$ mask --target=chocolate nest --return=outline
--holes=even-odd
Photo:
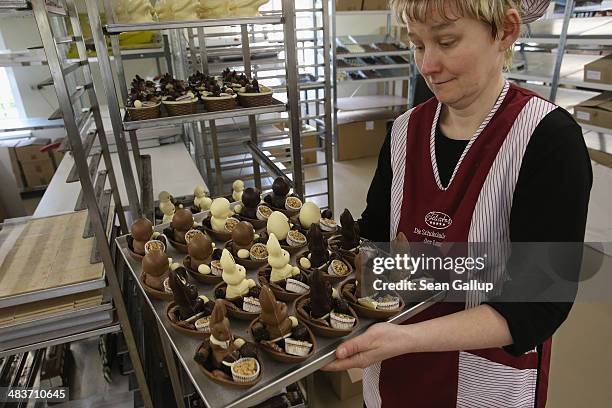
[[[179,252],[184,253],[188,253],[187,244],[178,242],[173,239],[174,235],[174,228],[170,226],[163,229],[163,233],[168,239],[174,248]],[[202,232],[203,234],[207,235],[206,229],[202,226],[192,226],[192,229],[198,230]]]
[[[134,251],[133,243],[134,239],[131,235],[127,235],[126,239],[128,248],[131,256],[136,259],[136,260],[141,261],[145,254],[140,254]],[[158,240],[164,243],[165,246],[168,247],[168,243],[164,235],[160,235],[154,238],[152,237],[151,236],[150,240]]]
[[[223,361],[229,363],[234,363],[242,358],[253,358],[258,361],[260,368],[260,375],[254,380],[247,383],[241,383],[233,380],[230,366],[225,364],[219,369],[214,367],[211,359],[212,355],[209,337],[200,344],[193,358],[205,374],[214,381],[218,382],[224,385],[228,385],[247,388],[258,382],[263,376],[264,367],[262,362],[257,353],[257,346],[253,343],[245,340],[245,344],[241,348],[226,356]],[[242,337],[235,336],[234,340]]]
[[[303,361],[310,357],[316,350],[316,338],[306,324],[300,323],[293,328],[289,337],[294,340],[309,342],[312,346],[309,352],[304,356],[290,354],[285,351],[285,338],[272,342],[268,331],[258,317],[249,327],[249,331],[254,340],[259,344],[262,349],[270,355],[273,359],[281,362],[294,363]]]
[[[299,293],[287,291],[286,288],[287,280],[285,279],[274,283],[270,282],[271,267],[268,265],[259,270],[257,275],[260,286],[269,285],[277,299],[281,301],[288,302],[292,301],[303,295],[309,293]],[[308,275],[301,271],[298,275],[293,276],[289,278],[309,285],[309,279]]]
[[[211,334],[202,331],[198,331],[195,325],[195,321],[204,317],[210,316],[214,307],[214,302],[209,300],[204,306],[203,314],[192,322],[188,322],[180,319],[179,307],[176,303],[172,302],[167,306],[167,316],[172,326],[183,333],[189,335],[199,337],[207,337]]]
[[[310,295],[304,295],[295,301],[295,309],[298,319],[305,324],[317,335],[324,337],[341,337],[346,335],[353,331],[353,329],[359,325],[359,321],[358,316],[346,301],[342,299],[332,298],[329,300],[331,304],[330,312],[342,313],[355,318],[355,322],[350,329],[338,329],[319,321],[311,315],[317,309],[312,306]]]
[[[251,320],[260,314],[257,312],[250,312],[243,310],[244,297],[250,297],[259,298],[260,292],[260,287],[256,286],[250,288],[248,293],[244,296],[227,299],[226,294],[227,285],[224,281],[214,287],[214,295],[215,299],[220,299],[224,301],[228,315],[242,320]]]

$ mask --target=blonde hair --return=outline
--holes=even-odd
[[[510,0],[390,0],[389,2],[392,9],[400,22],[406,24],[410,21],[424,22],[430,14],[435,14],[440,15],[444,21],[451,21],[457,17],[469,17],[480,21],[490,26],[492,37],[497,38],[499,32],[503,30],[506,14],[509,9],[516,9],[521,15],[522,11],[520,1]],[[513,45],[505,52],[504,61],[504,69],[508,70],[512,67]],[[452,10],[453,15],[449,15],[449,10]]]

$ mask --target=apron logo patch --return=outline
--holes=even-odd
[[[442,212],[433,211],[426,214],[425,219],[425,223],[432,228],[442,230],[448,228],[452,224],[452,220],[450,216]]]

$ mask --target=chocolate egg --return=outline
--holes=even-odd
[[[192,228],[194,222],[192,212],[188,209],[179,209],[174,213],[171,223],[171,227],[178,230],[182,231],[186,231]]]
[[[268,219],[267,224],[267,230],[268,234],[274,233],[279,241],[285,240],[290,229],[290,226],[286,215],[278,211],[274,211]]]
[[[254,231],[253,226],[249,223],[245,221],[240,221],[236,226],[232,232],[232,239],[237,246],[241,247],[245,247],[250,246],[254,239]]]
[[[299,220],[302,227],[308,229],[313,223],[318,225],[321,215],[320,208],[315,204],[311,202],[305,202],[302,207],[299,214]]]
[[[131,229],[131,234],[134,239],[140,241],[148,241],[151,237],[153,233],[153,225],[151,221],[145,218],[139,218],[132,224]]]
[[[213,249],[212,243],[210,239],[204,235],[197,235],[193,238],[192,238],[188,245],[188,253],[193,259],[204,260],[208,258],[212,255]]]
[[[165,252],[161,251],[151,251],[143,257],[142,264],[143,272],[148,275],[153,276],[160,276],[167,272],[169,268],[169,261],[167,256]]]

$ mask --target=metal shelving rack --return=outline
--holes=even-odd
[[[507,78],[518,81],[528,81],[539,82],[546,85],[545,89],[549,90],[549,99],[555,103],[559,92],[574,93],[578,99],[585,100],[591,96],[585,90],[600,92],[612,91],[611,85],[583,81],[583,74],[584,64],[601,57],[597,55],[585,55],[567,54],[567,49],[573,47],[591,46],[600,51],[609,50],[612,45],[612,17],[600,17],[574,18],[576,10],[575,6],[576,0],[566,0],[563,19],[540,20],[527,26],[527,34],[519,39],[520,48],[515,53],[515,58],[525,60],[524,70],[513,70],[507,73]],[[585,131],[593,131],[599,135],[600,140],[605,140],[604,134],[612,134],[612,130],[581,123],[579,123]],[[536,45],[543,47],[555,47],[557,55],[527,50]],[[600,148],[604,150],[609,150],[602,141]],[[537,68],[531,68],[533,64]]]
[[[410,106],[410,93],[414,87],[410,86],[416,72],[412,58],[412,50],[407,50],[337,53],[338,39],[336,32],[338,18],[347,19],[365,15],[382,16],[386,17],[385,41],[392,39],[392,10],[384,10],[336,11],[334,3],[332,15],[332,37],[334,41],[333,54],[332,58],[333,62],[334,112],[334,133],[337,134],[338,110],[342,108],[342,100],[346,101],[357,98],[361,99],[357,104],[362,110],[386,108],[397,109],[395,108],[406,109]],[[389,57],[398,56],[406,59],[406,63],[362,65],[339,67],[337,61],[344,59]],[[353,97],[358,91],[360,86],[374,83],[383,84],[385,99],[378,101],[367,101],[369,96]],[[379,78],[351,79],[338,80],[339,73],[363,70],[386,71],[396,70],[390,75],[383,75]],[[352,86],[358,89],[349,97],[339,99],[337,89],[342,86]],[[396,96],[396,90],[398,83],[402,89],[408,84],[408,97]],[[350,40],[355,40],[352,36],[348,36]],[[400,74],[400,70],[405,71]]]
[[[336,33],[337,18],[344,18],[349,19],[354,16],[375,15],[386,17],[386,27],[384,36],[386,40],[391,39],[392,23],[392,10],[362,10],[360,11],[334,11],[333,16],[333,34],[335,47],[333,56],[334,68],[334,87],[341,85],[350,85],[357,86],[364,83],[382,83],[387,84],[399,81],[405,81],[410,79],[410,73],[412,69],[412,51],[407,49],[406,50],[384,51],[360,52],[338,53],[337,50],[338,43]],[[336,74],[340,72],[347,72],[365,70],[383,71],[393,69],[406,69],[406,75],[397,75],[383,76],[379,78],[372,78],[356,80],[352,79],[348,79],[339,81]],[[407,57],[406,63],[360,65],[344,67],[338,67],[338,59],[370,58],[383,57],[393,57],[391,56]],[[399,101],[399,97],[397,106],[403,106],[407,105],[407,100]],[[351,35],[348,39],[352,39]]]
[[[253,181],[255,186],[265,191],[270,185],[262,185],[262,166],[256,161],[260,154],[250,154],[252,149],[272,159],[275,165],[274,173],[288,174],[295,192],[310,197],[305,186],[310,182],[302,167],[301,122],[310,120],[317,124],[326,158],[331,156],[331,143],[326,143],[327,138],[325,130],[331,128],[331,102],[317,92],[315,114],[298,115],[311,101],[300,100],[300,92],[309,89],[325,89],[329,81],[319,80],[314,83],[298,84],[298,69],[307,68],[299,64],[298,53],[303,39],[296,39],[305,28],[295,28],[296,14],[307,10],[295,10],[295,2],[283,0],[281,10],[266,11],[262,16],[249,18],[159,22],[136,24],[117,23],[109,0],[103,2],[108,24],[103,27],[98,16],[100,11],[96,2],[86,1],[101,71],[130,208],[132,214],[142,214],[143,201],[138,193],[143,184],[137,130],[172,125],[184,128],[184,141],[213,195],[227,194],[228,181],[222,174],[231,170],[253,169],[245,178]],[[168,36],[174,77],[184,79],[197,70],[212,74],[219,73],[225,66],[242,67],[245,73],[259,79],[266,86],[268,80],[282,80],[281,85],[275,86],[275,98],[283,100],[269,106],[218,112],[207,112],[135,122],[126,120],[121,105],[126,100],[128,89],[121,56],[111,59],[103,45],[109,37],[114,55],[118,55],[118,34],[144,30],[161,30]],[[228,50],[240,56],[240,61],[220,64],[213,60],[228,49],[210,46],[212,38],[238,36],[241,49]],[[267,61],[260,61],[252,57],[263,49],[256,45],[257,40],[273,33],[282,34],[282,40],[266,47],[283,51],[284,59],[273,58]],[[270,139],[289,140],[291,164],[287,166],[279,159],[262,150]],[[327,180],[328,203],[333,203],[332,159],[324,161],[328,172],[326,177],[318,178]],[[277,123],[282,120],[288,123],[289,132],[265,134],[263,126]],[[321,6],[308,9],[309,13],[325,13],[330,0],[325,0]],[[281,71],[282,75],[259,75],[267,71]],[[219,32],[219,27],[238,27],[233,31]],[[328,25],[309,29],[326,32]],[[320,41],[315,38],[315,46],[325,47]],[[133,157],[128,154],[128,137]],[[131,160],[135,163],[136,173],[132,172]],[[117,73],[118,81],[113,80],[113,70]],[[251,142],[248,149],[244,146],[247,141]],[[248,130],[247,137],[240,130]]]
[[[61,330],[49,333],[43,338],[39,336],[32,336],[27,344],[19,344],[9,350],[4,350],[3,354],[27,351],[86,338],[96,337],[106,333],[122,331],[127,347],[145,406],[152,407],[152,403],[139,355],[135,345],[133,333],[126,312],[107,233],[108,219],[113,198],[121,229],[127,232],[127,225],[121,202],[91,74],[89,66],[76,6],[74,0],[62,1],[51,6],[44,0],[31,0],[30,5],[39,29],[46,57],[46,63],[49,67],[60,106],[69,147],[75,163],[73,171],[75,180],[80,182],[82,189],[82,199],[88,211],[88,217],[83,237],[95,237],[95,244],[91,259],[91,263],[102,262],[108,284],[108,289],[113,300],[115,318],[108,324],[93,323],[81,332],[67,335]],[[75,44],[79,54],[79,61],[66,63],[64,45]],[[71,25],[73,34],[69,38],[56,22],[51,20],[58,16],[64,25]],[[96,138],[99,143],[100,151],[93,155],[88,163],[87,159]],[[104,159],[106,170],[96,171],[101,158]],[[110,190],[103,189],[107,180],[110,184]],[[71,85],[72,81],[84,81],[76,86]],[[87,107],[83,109],[80,102],[87,103]],[[32,296],[46,295],[34,293]]]
[[[299,96],[299,115],[301,126],[311,126],[309,133],[316,132],[316,147],[301,148],[301,154],[315,153],[314,163],[303,164],[304,198],[317,203],[320,207],[334,209],[332,125],[332,115],[331,54],[332,50],[331,29],[331,12],[334,2],[327,0],[303,0],[296,3],[296,20],[299,26],[296,30],[298,73],[300,78],[298,82]],[[286,167],[286,172],[295,171],[296,167],[294,163],[280,159],[280,164]],[[257,74],[275,68],[271,67],[256,67]],[[275,136],[269,138],[268,143],[283,137],[277,132]],[[277,86],[277,90],[284,91],[287,87]],[[277,150],[287,144],[274,146]],[[272,186],[268,184],[263,190],[268,190]],[[284,41],[281,37],[276,41]]]
[[[282,9],[267,11],[261,17],[247,18],[152,23],[131,25],[117,23],[109,0],[102,3],[109,23],[103,27],[99,18],[100,10],[96,1],[88,0],[86,2],[114,133],[130,207],[129,220],[142,214],[153,220],[153,196],[151,186],[151,161],[140,156],[137,131],[168,125],[184,128],[184,145],[193,153],[195,163],[213,191],[224,192],[225,186],[222,171],[229,170],[221,158],[247,152],[251,155],[235,164],[238,169],[252,168],[254,184],[264,191],[271,186],[262,184],[265,175],[286,177],[297,193],[309,200],[308,181],[327,182],[327,196],[328,205],[333,208],[333,184],[331,150],[331,110],[330,54],[329,20],[330,0],[309,0],[313,6],[297,9],[294,1],[281,0]],[[219,73],[225,66],[240,67],[267,85],[269,81],[276,81],[274,96],[283,102],[258,108],[236,109],[229,112],[208,112],[176,117],[167,117],[148,121],[132,122],[125,120],[121,106],[127,95],[127,85],[122,58],[118,51],[118,35],[123,32],[161,29],[168,38],[173,76],[184,79],[196,70],[212,74]],[[326,159],[324,163],[302,165],[302,143],[301,127],[303,121],[315,125],[322,145],[316,151],[324,151]],[[159,329],[164,360],[172,385],[177,406],[183,406],[178,368],[166,334]],[[239,38],[238,60],[225,64],[216,62],[214,58],[231,50],[213,46],[211,39],[231,36]],[[280,34],[278,42],[268,47],[284,53],[284,58],[257,59],[253,56],[263,49],[257,46],[258,40],[267,38],[271,33]],[[144,333],[151,322],[141,315],[138,304],[128,299],[128,307],[134,320],[138,321],[137,337],[142,345]],[[291,149],[289,163],[270,154],[265,143],[280,140]],[[312,27],[296,27],[296,14],[312,15]],[[308,169],[325,165],[327,177],[309,178]],[[131,293],[138,283],[126,273],[123,280],[125,292]],[[266,133],[266,128],[283,120],[287,123],[288,130]],[[304,83],[298,82],[299,74],[314,68],[311,79]],[[314,61],[303,61],[297,54],[311,52],[315,53]],[[242,127],[248,132],[246,137],[238,138],[232,132]],[[109,38],[113,53],[117,57],[110,58],[105,45]],[[237,27],[232,31],[218,32],[218,27]],[[135,164],[136,172],[132,171],[131,161]],[[132,153],[128,149],[128,137]],[[112,76],[117,73],[118,81]]]

